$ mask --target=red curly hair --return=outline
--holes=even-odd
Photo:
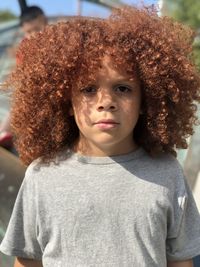
[[[193,31],[165,17],[159,18],[155,10],[149,9],[140,10],[132,7],[126,7],[115,10],[108,19],[94,19],[78,17],[53,25],[47,26],[44,32],[35,34],[30,40],[24,40],[21,44],[18,51],[18,64],[10,79],[10,83],[15,90],[13,96],[11,115],[11,123],[15,138],[15,144],[22,160],[27,164],[39,157],[44,161],[49,161],[60,151],[66,147],[72,148],[79,135],[79,131],[73,117],[70,115],[71,99],[71,92],[90,83],[98,69],[105,54],[109,54],[115,67],[123,69],[128,73],[134,75],[136,71],[141,83],[142,97],[142,113],[134,130],[135,141],[147,151],[152,154],[162,151],[174,153],[176,148],[187,148],[186,138],[193,133],[193,126],[197,119],[195,115],[196,107],[194,101],[200,101],[199,89],[200,85],[200,79],[191,57],[191,46],[193,39]]]

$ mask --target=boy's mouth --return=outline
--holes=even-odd
[[[116,128],[119,123],[111,119],[103,119],[101,120],[100,120],[94,123],[94,126],[95,124],[98,128],[103,129],[109,129]]]

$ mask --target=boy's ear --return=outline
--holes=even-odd
[[[71,101],[69,100],[68,104],[67,102],[68,106],[69,110],[68,109],[69,112],[69,114],[68,112],[69,116],[74,116],[74,112]]]
[[[69,110],[69,114],[70,116],[74,116],[74,111],[72,106],[70,106]]]

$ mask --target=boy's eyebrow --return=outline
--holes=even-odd
[[[115,76],[117,77],[112,77],[113,80],[125,82],[134,82],[139,80],[136,74],[131,75],[127,74],[122,74],[120,75],[117,76],[119,77]],[[98,75],[92,80],[97,81],[100,79],[101,79],[101,75]],[[104,76],[110,77],[109,73],[105,74],[107,75],[104,74]]]
[[[128,78],[120,78],[116,80],[119,80],[127,82],[133,82],[137,81],[137,80],[136,76],[135,78],[131,77],[132,78],[126,77]]]
[[[138,79],[136,78],[131,78],[133,77],[129,78],[120,78],[113,80],[113,82],[124,83],[129,84],[133,84],[138,83]]]
[[[118,78],[114,79],[108,82],[111,84],[123,84],[132,85],[139,84],[139,80],[136,78]],[[98,86],[99,80],[99,79],[95,80],[92,82],[88,84],[93,85],[97,84]]]

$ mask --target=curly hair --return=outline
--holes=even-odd
[[[114,10],[109,19],[101,19],[78,17],[54,25],[50,25],[41,33],[36,33],[31,39],[22,41],[17,54],[18,63],[10,78],[9,82],[15,90],[13,96],[11,115],[11,125],[14,133],[16,146],[22,160],[27,164],[39,157],[44,161],[49,161],[60,151],[65,148],[72,148],[79,135],[79,131],[74,119],[70,114],[71,92],[90,82],[99,68],[103,56],[109,54],[115,67],[123,69],[131,75],[135,75],[135,70],[141,82],[142,98],[142,113],[134,130],[134,137],[136,142],[152,155],[161,151],[175,153],[175,148],[187,148],[186,138],[193,133],[193,126],[197,119],[195,113],[197,108],[195,102],[200,101],[199,89],[200,85],[200,78],[192,59],[192,43],[194,35],[192,30],[165,17],[159,17],[154,9],[137,9],[129,6]]]

